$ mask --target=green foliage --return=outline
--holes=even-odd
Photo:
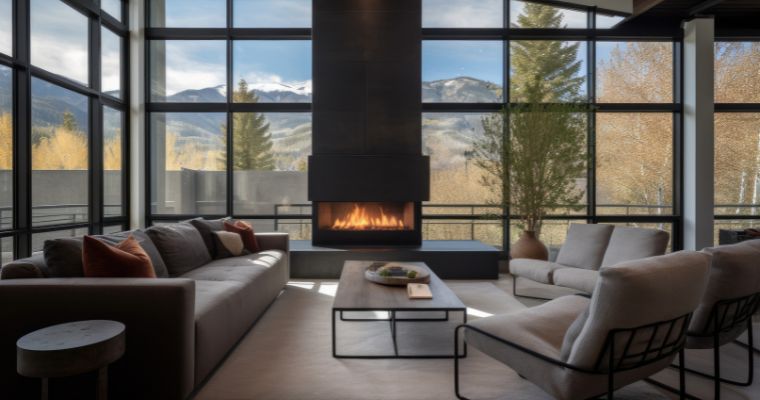
[[[232,132],[233,144],[233,170],[275,170],[274,154],[272,150],[273,144],[269,130],[269,124],[266,120],[265,116],[259,113],[233,113],[233,128]],[[247,82],[241,79],[233,96],[236,102],[254,103],[258,101],[256,94],[249,90]],[[226,166],[227,158],[225,150],[219,158],[220,165]],[[226,135],[222,135],[223,141],[226,146]],[[222,131],[228,130],[224,126]]]
[[[68,111],[65,111],[62,116],[62,128],[70,132],[76,132],[79,130],[78,125],[74,116],[72,112]]]
[[[584,177],[587,166],[585,143],[586,134],[584,117],[586,109],[583,104],[561,103],[577,100],[584,80],[576,76],[581,64],[576,59],[578,45],[567,45],[554,41],[514,43],[512,59],[513,66],[512,85],[513,99],[523,104],[482,119],[484,134],[474,145],[475,162],[484,172],[480,183],[492,192],[491,204],[512,208],[510,213],[520,215],[523,229],[540,233],[542,220],[549,210],[563,207],[578,208],[584,192],[576,180]],[[519,19],[521,26],[561,27],[562,17],[554,8],[528,4]]]

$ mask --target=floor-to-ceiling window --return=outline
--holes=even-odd
[[[128,58],[125,46],[127,38],[126,1],[114,0],[90,1],[76,0],[0,0],[0,256],[3,262],[41,250],[47,238],[78,235],[125,228],[128,210],[126,113],[128,104],[127,77],[124,71]]]
[[[571,9],[525,1],[510,0],[466,1],[423,0],[422,92],[423,104],[423,152],[431,157],[431,199],[423,205],[425,239],[477,239],[506,249],[522,232],[515,210],[499,208],[502,182],[493,173],[500,168],[499,153],[487,153],[514,141],[525,121],[516,112],[536,103],[567,113],[559,128],[583,149],[564,143],[567,149],[578,152],[583,169],[570,168],[569,204],[555,204],[543,224],[540,238],[552,248],[562,244],[569,222],[606,223],[660,228],[672,232],[672,246],[680,246],[679,201],[681,103],[679,89],[680,36],[677,32],[664,36],[639,36],[606,31],[623,18],[586,8]],[[496,117],[503,108],[509,110],[504,118]],[[503,128],[494,126],[494,121],[501,121]]]
[[[289,232],[294,239],[310,238],[310,207],[307,197],[307,158],[311,151],[311,2],[307,0],[223,0],[213,1],[149,0],[147,4],[146,57],[148,105],[147,124],[149,155],[148,224],[200,216],[214,217],[231,215],[252,221],[257,230],[279,230]]]
[[[760,41],[723,41],[719,39],[715,45],[715,169],[715,241],[718,242],[718,233],[720,229],[741,230],[747,228],[760,228]]]

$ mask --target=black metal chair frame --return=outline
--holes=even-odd
[[[460,330],[469,329],[547,363],[581,373],[607,376],[607,399],[613,399],[615,389],[614,382],[615,374],[645,366],[673,356],[678,353],[679,363],[683,365],[684,355],[684,348],[687,328],[692,314],[690,313],[673,319],[654,323],[632,328],[611,330],[607,335],[606,339],[594,368],[581,368],[539,353],[507,340],[466,324],[459,325],[455,330],[455,354],[458,354],[459,338]],[[639,332],[651,330],[645,351],[631,353],[631,345]],[[458,399],[470,400],[461,394],[459,378],[459,356],[454,356],[454,373],[455,393]],[[680,398],[685,399],[685,371],[680,368]],[[617,359],[615,355],[616,345],[621,339],[626,344],[621,355]],[[661,343],[654,343],[661,329],[668,329]],[[677,327],[678,332],[674,333]]]
[[[688,368],[683,365],[672,365],[671,367],[678,368],[690,373],[713,380],[714,384],[714,399],[719,400],[721,395],[721,382],[742,387],[752,386],[754,374],[754,352],[760,352],[753,346],[753,332],[752,317],[760,305],[760,292],[750,295],[716,302],[711,311],[701,334],[687,333],[689,337],[707,338],[711,337],[713,341],[713,352],[714,372],[711,374]],[[734,343],[748,350],[748,377],[746,381],[737,381],[721,377],[720,362],[720,337],[722,333],[730,332],[746,322],[747,327],[748,343],[746,344],[736,341]],[[654,384],[672,392],[676,389],[655,381],[650,381]],[[688,398],[695,398],[689,394]],[[730,315],[731,310],[735,313]],[[679,364],[683,364],[682,360]]]

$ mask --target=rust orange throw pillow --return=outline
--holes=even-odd
[[[260,248],[253,229],[251,225],[243,221],[237,220],[233,222],[227,221],[224,222],[225,231],[237,233],[241,236],[245,248],[249,251],[253,253],[259,252]]]
[[[90,236],[84,236],[83,247],[83,268],[85,277],[140,277],[155,278],[156,274],[149,256],[134,237],[131,235],[116,246],[112,246]]]

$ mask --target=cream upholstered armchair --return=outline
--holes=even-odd
[[[584,399],[605,394],[612,399],[614,390],[645,378],[669,366],[676,354],[682,357],[687,328],[692,314],[699,304],[706,285],[710,254],[683,251],[672,254],[627,262],[602,268],[592,297],[565,296],[519,312],[485,318],[458,327],[455,333],[455,346],[459,346],[459,333],[464,332],[464,342],[509,366],[519,374],[556,398],[569,400]],[[467,399],[461,394],[459,382],[459,358],[455,356],[455,393],[461,399]],[[683,389],[683,370],[681,374]]]
[[[753,381],[754,360],[753,349],[752,315],[757,311],[760,304],[760,240],[751,240],[740,243],[703,249],[705,253],[712,255],[711,265],[707,287],[700,304],[696,311],[688,329],[685,349],[713,349],[713,374],[683,367],[686,371],[714,380],[714,399],[720,399],[721,383],[725,383],[742,386],[750,386]],[[720,349],[731,342],[748,348],[748,358],[747,379],[743,381],[723,378],[721,374],[720,361]],[[749,344],[744,344],[736,340],[746,331]]]

